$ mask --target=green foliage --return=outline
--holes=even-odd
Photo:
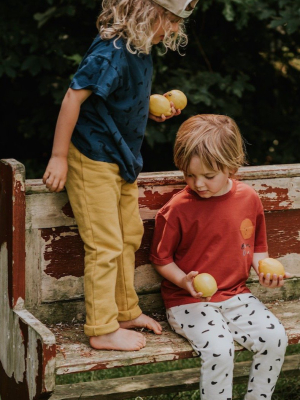
[[[252,0],[244,1],[221,0],[201,2],[187,27],[190,42],[186,50],[186,55],[180,59],[176,55],[169,53],[163,59],[157,54],[155,58],[156,72],[153,91],[161,93],[172,88],[182,89],[187,95],[189,103],[180,122],[188,117],[197,113],[214,113],[227,114],[236,120],[247,142],[248,160],[250,164],[289,163],[299,162],[299,155],[296,149],[299,145],[299,130],[300,41],[299,29],[294,29],[296,16],[300,9],[300,1],[262,1]],[[147,138],[152,146],[157,142],[173,140],[179,124],[175,119],[167,122],[168,127],[149,124],[147,131]],[[169,68],[161,68],[160,64],[167,65]],[[171,65],[177,65],[174,70]]]
[[[184,57],[170,51],[163,57],[156,46],[153,50],[154,66],[153,93],[161,93],[174,88],[184,91],[188,98],[188,105],[181,115],[162,124],[149,122],[143,148],[146,170],[160,170],[175,169],[172,160],[172,146],[177,129],[186,118],[197,113],[220,113],[229,115],[236,120],[247,142],[249,164],[282,163],[299,163],[300,127],[299,97],[300,89],[300,31],[300,0],[207,0],[200,3],[187,24],[189,42]],[[93,0],[79,0],[75,3],[70,0],[47,0],[43,2],[13,0],[0,4],[0,32],[2,39],[0,51],[0,86],[4,95],[2,125],[3,133],[0,140],[0,158],[14,157],[24,162],[31,177],[39,177],[50,156],[54,129],[60,104],[78,64],[97,33],[95,26],[96,17],[100,11],[100,3]]]

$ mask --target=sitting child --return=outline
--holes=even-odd
[[[162,294],[167,311],[168,322],[177,333],[187,338],[202,360],[200,379],[200,395],[202,400],[232,400],[232,387],[234,360],[234,340],[254,353],[245,400],[271,399],[284,359],[287,342],[287,337],[281,322],[247,289],[246,282],[252,265],[258,275],[260,284],[269,288],[281,287],[284,282],[283,278],[291,275],[266,277],[258,272],[258,261],[268,257],[266,230],[263,207],[257,194],[251,187],[232,178],[245,159],[243,140],[236,124],[231,118],[221,115],[196,115],[182,124],[177,134],[174,151],[175,164],[183,172],[187,186],[173,197],[157,214],[156,224],[150,258],[156,270],[165,278],[162,284]],[[218,290],[212,297],[204,298],[201,292],[196,292],[193,285],[194,276],[204,272],[211,274],[217,280]]]

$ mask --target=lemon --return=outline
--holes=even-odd
[[[170,102],[173,102],[175,109],[179,109],[182,110],[186,107],[187,103],[187,98],[183,92],[179,90],[171,90],[165,95]]]
[[[273,274],[276,274],[277,276],[281,275],[284,276],[285,272],[283,265],[277,260],[272,258],[266,258],[264,259],[259,261],[259,268],[258,266],[259,273],[264,273],[264,277],[268,273],[270,273],[270,278],[272,281],[273,277]]]
[[[194,289],[195,287],[196,292],[202,292],[204,298],[205,297],[211,297],[217,290],[217,285],[216,281],[213,276],[207,273],[201,273],[196,276],[193,281]]]
[[[162,95],[156,94],[154,94],[150,96],[150,98],[149,109],[150,113],[156,116],[161,116],[163,113],[165,116],[169,116],[172,114],[171,110],[170,103],[166,97]]]

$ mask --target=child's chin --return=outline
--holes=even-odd
[[[211,197],[211,195],[208,191],[198,192],[200,191],[195,191],[199,197],[203,198],[207,198]]]

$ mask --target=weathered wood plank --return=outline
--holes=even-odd
[[[84,253],[83,244],[76,228],[68,227],[58,227],[60,228],[45,229],[41,230],[41,252],[42,256],[40,265],[42,276],[41,286],[42,294],[41,299],[43,302],[60,300],[67,300],[81,298],[83,295]]]
[[[24,308],[25,290],[25,170],[23,165],[14,160],[0,160],[0,167],[0,260],[0,335],[1,339],[0,354],[0,399],[5,400],[17,399],[24,400],[31,400],[39,398],[42,393],[45,399],[49,397],[47,393],[53,390],[55,383],[54,369],[55,365],[55,337],[47,328]]]
[[[100,351],[92,349],[89,345],[88,339],[83,332],[83,327],[81,323],[50,325],[49,327],[56,336],[57,346],[58,352],[56,360],[56,372],[58,375],[65,374],[126,366],[187,358],[197,357],[190,345],[186,340],[172,331],[167,323],[162,320],[163,331],[163,335],[156,335],[150,332],[144,332],[147,340],[147,346],[137,352],[132,352],[110,351]],[[287,302],[277,302],[268,305],[272,312],[279,317],[286,329],[289,338],[289,342],[293,344],[300,342],[300,319],[299,300]],[[236,350],[241,349],[241,346],[236,345]]]
[[[266,211],[292,209],[299,209],[300,205],[300,200],[299,196],[300,190],[300,178],[296,177],[292,178],[278,178],[270,179],[248,180],[243,181],[248,185],[251,186],[259,195]],[[139,189],[139,197],[140,211],[142,219],[153,219],[160,208],[175,194],[185,186],[185,184],[180,185],[173,185],[145,187],[141,186]]]
[[[282,164],[280,165],[273,165],[255,166],[241,167],[236,174],[236,177],[241,180],[263,179],[276,178],[282,178],[300,176],[300,164]],[[161,171],[159,172],[155,172],[141,173],[138,178],[139,185],[146,186],[176,184],[181,184],[184,182],[183,175],[180,171]],[[26,194],[49,193],[49,191],[43,183],[41,179],[26,179]]]
[[[29,231],[26,231],[25,240],[26,265],[25,278],[25,302],[26,308],[39,304],[40,304],[41,300],[41,261],[43,257],[41,250],[41,235],[39,229],[33,229]]]
[[[31,400],[39,398],[40,394],[50,392],[54,389],[55,383],[55,357],[56,353],[55,338],[51,331],[24,308],[24,302],[19,301],[15,307],[11,310],[8,300],[8,284],[7,261],[8,253],[5,243],[1,245],[0,258],[0,264],[1,268],[0,281],[0,335],[1,339],[0,354],[0,399],[5,400],[17,399],[24,400]]]
[[[68,199],[66,192],[57,193],[41,192],[26,195],[26,229],[39,228],[49,228],[61,226],[70,226],[76,224]],[[276,177],[271,179],[261,179],[245,180],[245,183],[251,186],[258,192],[260,196],[266,211],[272,210],[295,209],[300,209],[300,178],[296,177],[280,178]],[[184,187],[185,183],[179,180],[178,183],[159,185],[156,184],[148,185],[141,184],[139,188],[139,199],[141,216],[143,220],[154,218],[157,212],[173,195]]]
[[[43,303],[37,306],[32,306],[27,309],[33,314],[44,323],[51,324],[55,324],[63,322],[70,323],[74,320],[81,322],[84,322],[85,318],[85,304],[84,306],[83,295],[82,298],[78,300],[68,301],[59,301],[48,303]],[[264,288],[258,284],[256,276],[254,279],[250,278],[247,284],[253,294],[257,296],[261,301],[266,302],[292,300],[298,299],[300,290],[300,278],[293,278],[286,281],[284,287],[279,289],[270,289]],[[154,314],[165,315],[165,310],[159,288],[156,293],[147,293],[139,294],[139,303],[142,310],[147,314]]]
[[[17,303],[24,302],[25,294],[25,226],[24,222],[25,218],[25,169],[22,164],[14,160],[1,160],[0,165],[0,207],[1,211],[0,216],[0,246],[5,242],[8,249],[6,266],[8,275],[8,300],[11,308],[15,307]]]
[[[155,396],[163,394],[195,390],[199,390],[199,367],[159,373],[156,373],[112,379],[94,381],[63,385],[58,385],[53,395],[49,400],[75,400],[79,399],[83,400],[87,399],[92,400],[120,400],[132,398],[139,396]],[[234,384],[244,382],[248,380],[251,365],[251,361],[240,362],[235,363],[234,374]],[[300,364],[300,355],[292,355],[286,356],[282,369],[281,376],[286,376],[286,373],[299,374]]]
[[[77,321],[83,323],[85,320],[85,305],[82,297],[82,299],[74,301],[60,301],[49,303],[43,303],[36,306],[31,306],[28,310],[40,320],[44,323],[47,324],[72,323],[72,321]],[[160,292],[159,290],[157,293],[146,294],[139,296],[139,303],[142,310],[148,314],[161,315],[165,315],[165,310]]]
[[[28,195],[26,197],[26,228],[27,230],[39,228],[49,228],[61,226],[67,226],[76,225],[76,223],[68,198],[66,191],[59,193],[43,193]]]
[[[76,227],[58,227],[40,229],[40,255],[38,260],[33,258],[39,250],[32,248],[28,250],[27,269],[31,271],[30,275],[34,275],[36,270],[40,270],[42,292],[40,297],[42,302],[49,302],[82,298],[83,294],[84,252],[83,244]],[[274,211],[266,213],[266,219],[268,236],[269,252],[271,257],[278,258],[289,272],[300,278],[300,210],[286,210],[284,211]],[[135,279],[136,289],[139,294],[154,292],[159,290],[161,279],[149,264],[149,255],[154,226],[154,220],[144,220],[145,232],[140,249],[136,252],[136,268]],[[29,232],[26,237],[31,244],[30,236]],[[37,241],[36,230],[32,230],[32,236],[34,233]],[[284,289],[288,289],[289,282]],[[39,265],[35,264],[39,259]]]
[[[185,339],[171,332],[166,322],[162,322],[164,329],[163,335],[156,335],[149,332],[145,332],[147,343],[146,347],[137,352],[132,352],[112,351],[99,351],[92,349],[89,345],[88,339],[83,332],[83,328],[81,324],[50,326],[50,328],[56,336],[58,353],[56,360],[56,372],[58,375],[103,369],[164,361],[179,360],[177,359],[196,357],[196,355],[191,347]]]

